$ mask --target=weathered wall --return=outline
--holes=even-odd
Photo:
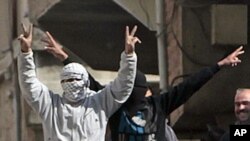
[[[15,131],[16,122],[15,121],[15,111],[13,107],[14,103],[13,102],[13,97],[11,81],[9,80],[3,80],[3,78],[0,79],[2,79],[0,82],[0,141],[15,141],[16,136]]]
[[[237,45],[222,45],[220,46],[211,44],[211,6],[196,8],[184,8],[183,17],[183,48],[188,52],[190,59],[184,55],[183,59],[184,65],[184,73],[190,73],[194,72],[207,65],[211,65],[215,64],[222,58],[234,50],[239,46]],[[245,54],[239,57],[243,62],[238,66],[234,68],[231,67],[222,69],[210,82],[195,95],[193,103],[189,103],[190,107],[193,113],[207,114],[212,112],[219,113],[228,112],[233,110],[233,99],[235,91],[238,87],[244,87],[248,86],[249,66],[249,61],[248,57],[250,53],[247,47],[245,45]],[[206,107],[201,108],[195,107],[198,105],[202,105]],[[207,112],[203,112],[205,108]],[[191,62],[190,58],[194,59]],[[217,97],[222,97],[222,99]],[[219,107],[224,107],[223,109]],[[232,29],[235,27],[231,27]]]
[[[61,1],[59,0],[28,0],[30,7],[29,5],[30,13],[29,12],[30,19],[31,21],[36,24],[38,18],[42,16],[45,13],[54,5],[59,2]]]
[[[11,50],[10,52],[12,37],[12,6],[12,1],[10,0],[1,0],[0,3],[0,141],[14,141],[16,136],[15,135],[15,117],[13,105],[14,105],[13,100],[13,83],[11,79],[11,72],[7,73],[6,71],[10,71],[11,57]]]
[[[222,45],[212,45],[211,38],[212,27],[211,12],[211,5],[187,6],[183,5],[183,7],[177,6],[175,10],[175,15],[171,18],[173,10],[173,1],[169,0],[166,0],[167,4],[166,7],[168,32],[167,36],[168,50],[167,48],[168,56],[168,71],[169,83],[170,85],[174,77],[183,74],[188,74],[196,72],[204,67],[216,64],[221,59],[238,47],[239,46],[234,44]],[[235,90],[240,87],[249,87],[249,66],[250,60],[248,59],[250,54],[249,49],[245,45],[245,54],[240,57],[243,62],[235,68],[224,68],[218,73],[203,87],[183,106],[171,114],[170,119],[172,126],[177,121],[178,123],[176,128],[177,135],[182,136],[179,129],[186,132],[187,136],[193,136],[194,138],[201,137],[202,132],[206,130],[206,124],[216,124],[224,129],[228,128],[229,123],[234,123],[233,101]],[[238,26],[231,26],[232,30]],[[237,22],[232,17],[232,22]],[[180,44],[177,44],[176,40],[177,38]],[[168,24],[171,23],[172,18],[172,27]],[[222,16],[219,20],[223,20]],[[180,115],[182,119],[178,119]]]
[[[13,49],[18,50],[16,44],[12,44],[13,40],[16,38],[18,33],[20,33],[20,25],[18,25],[22,22],[17,19],[23,19],[19,15],[27,16],[34,19],[40,15],[45,11],[52,5],[60,0],[53,0],[39,1],[29,0],[31,15],[25,15],[26,10],[23,14],[22,11],[17,11],[20,10],[17,0],[1,0],[0,3],[0,141],[35,141],[33,140],[39,141],[43,139],[41,136],[42,132],[40,126],[32,125],[28,123],[28,116],[30,109],[26,102],[22,98],[18,101],[16,96],[20,96],[18,88],[17,75],[16,68],[16,61],[13,57]],[[21,107],[19,113],[21,115],[18,115],[18,108],[16,107]],[[24,2],[23,0],[18,2]],[[40,134],[35,134],[38,132]],[[19,101],[20,103],[16,102]],[[21,127],[18,129],[16,128]]]
[[[172,0],[166,0],[166,23],[167,31],[166,29],[167,36],[167,41],[166,39],[167,44],[166,51],[167,51],[167,55],[168,71],[168,80],[169,86],[173,86],[180,82],[182,79],[173,80],[176,78],[176,77],[183,74],[182,55],[181,51],[178,46],[178,44],[182,44],[182,8],[178,6],[174,7],[176,1]],[[178,119],[181,114],[181,113],[177,110],[170,114],[170,124],[173,125]]]
[[[203,87],[184,105],[184,111],[185,113],[180,121],[178,121],[180,126],[184,125],[180,128],[192,131],[206,128],[206,124],[219,124],[217,125],[224,128],[228,127],[229,123],[234,123],[233,105],[234,107],[233,100],[236,89],[240,87],[249,87],[249,77],[250,73],[248,70],[250,69],[248,64],[250,63],[248,57],[250,54],[249,49],[245,45],[245,54],[239,57],[243,62],[235,68],[230,67],[224,68],[219,72]],[[237,45],[211,45],[211,8],[210,4],[205,6],[197,7],[183,7],[182,18],[182,31],[183,37],[182,41],[183,45],[182,46],[186,53],[183,52],[183,73],[188,74],[196,72],[202,68],[208,66],[215,64],[221,59],[234,50],[239,46]],[[233,16],[231,22],[238,22],[233,20]],[[223,18],[219,19],[223,21]],[[232,29],[237,26],[233,26]]]

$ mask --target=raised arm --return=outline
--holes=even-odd
[[[18,69],[19,83],[22,94],[22,95],[35,111],[39,113],[44,113],[45,116],[47,108],[48,107],[50,107],[51,103],[50,93],[47,87],[40,82],[37,78],[35,68],[32,49],[31,47],[32,43],[32,37],[33,25],[31,24],[28,29],[22,24],[23,29],[24,33],[20,35],[18,39],[20,40],[21,48],[21,52],[18,57]]]
[[[134,85],[137,63],[137,57],[135,51],[135,45],[138,41],[140,43],[142,42],[138,38],[134,36],[137,29],[136,25],[132,30],[130,34],[128,25],[126,28],[125,35],[125,48],[121,55],[120,68],[118,72],[118,76],[116,77],[114,81],[107,85],[101,92],[101,94],[95,99],[100,99],[95,101],[100,101],[101,99],[101,102],[99,103],[101,107],[105,112],[108,117],[116,111],[121,105],[123,103],[127,100],[131,93]]]
[[[219,71],[221,67],[230,65],[233,66],[237,66],[238,63],[241,63],[241,60],[237,57],[240,55],[244,53],[243,48],[244,47],[240,47],[223,59],[219,61],[216,65],[210,67],[204,68],[197,73],[194,74],[189,77],[181,83],[159,97],[162,99],[162,108],[165,109],[166,113],[168,114],[170,113],[184,103],[197,91],[212,78],[214,74],[215,74]]]
[[[49,32],[44,33],[46,34],[47,38],[42,39],[42,41],[46,44],[45,49],[46,51],[50,53],[56,58],[61,61],[64,65],[66,65],[73,62],[81,63],[73,60],[72,61],[72,57],[70,56],[64,51],[62,46],[58,43],[56,41],[53,37]],[[90,85],[89,88],[94,91],[98,91],[105,87],[99,83],[99,82],[95,80],[93,76],[88,72],[89,76]]]

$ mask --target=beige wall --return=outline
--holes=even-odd
[[[15,48],[17,44],[12,45],[12,43],[17,36],[15,33],[19,32],[15,26],[19,26],[20,30],[20,22],[22,22],[17,19],[23,19],[23,17],[18,17],[26,12],[20,11],[16,13],[20,9],[18,3],[15,8],[15,3],[18,0],[1,0],[0,3],[0,141],[39,141],[43,139],[41,136],[42,131],[40,125],[38,126],[31,125],[27,122],[28,120],[28,115],[31,109],[21,97],[20,105],[17,105],[16,100],[16,95],[20,95],[17,85],[18,84],[16,76],[17,72],[15,67],[16,65],[16,61],[13,57],[13,53],[12,49],[19,50]],[[33,14],[28,15],[31,19],[39,16],[50,7],[50,5],[54,4],[60,0],[47,0],[43,1],[33,0],[28,0],[31,6],[29,11]],[[19,118],[21,127],[20,130],[17,130],[17,110],[16,112],[18,106],[22,107],[21,108],[21,112]],[[22,138],[17,139],[17,132],[20,131],[20,137]],[[22,0],[18,2],[23,2]],[[38,132],[40,134],[35,134]]]

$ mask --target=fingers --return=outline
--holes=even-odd
[[[244,53],[244,50],[242,50],[243,48],[243,46],[241,46],[234,51],[234,52],[236,55],[236,56]]]
[[[232,67],[237,66],[240,62],[241,64],[241,60],[238,61],[231,64]]]
[[[24,39],[24,35],[22,33],[18,38],[18,40],[23,40]]]
[[[53,39],[53,38],[51,34],[47,31],[45,33],[51,42]]]
[[[133,36],[134,36],[137,30],[137,26],[134,26],[130,35]]]
[[[51,34],[47,31],[45,32],[50,41],[51,41],[54,45],[55,41]]]
[[[238,63],[232,63],[231,66],[233,67],[237,66]]]
[[[231,66],[233,67],[239,65],[237,64],[242,62],[241,61],[238,57],[235,57],[234,60],[231,61]]]
[[[22,22],[21,25],[23,31],[23,35],[25,38],[29,38],[27,37],[32,36],[33,28],[33,24],[30,24],[29,27],[28,31],[26,27]]]
[[[243,46],[241,46],[235,50],[237,51],[235,52],[238,52],[242,50],[243,48]]]
[[[139,43],[141,43],[141,41],[138,37],[134,37],[135,34],[137,30],[137,26],[134,26],[130,34],[129,32],[129,28],[130,27],[126,26],[126,30],[125,34],[127,35],[125,35],[128,40],[129,37],[132,42],[132,44],[134,44],[138,42]]]
[[[233,67],[237,66],[237,63],[233,63],[231,66]]]
[[[52,51],[54,49],[51,47],[46,46],[43,48],[47,51]]]
[[[22,42],[27,42],[27,40],[24,36],[24,34],[21,34],[17,39]]]
[[[243,51],[237,52],[236,56],[237,56],[244,53],[244,49]]]
[[[237,63],[235,64],[240,63],[241,63],[241,60],[239,59],[236,60],[231,63]]]
[[[56,50],[52,47],[45,46],[44,49],[48,52],[54,55],[55,51]]]
[[[133,40],[133,42],[134,44],[138,42],[139,43],[141,43],[141,40],[139,38],[135,37]]]
[[[28,36],[31,36],[33,31],[33,24],[30,24],[29,27]]]
[[[132,38],[135,34],[137,30],[137,26],[134,26],[130,34],[129,32],[129,28],[130,27],[126,26],[126,33],[125,33],[127,38],[127,36],[132,36]]]
[[[27,33],[27,30],[25,26],[23,23],[21,23],[21,27],[22,27],[23,33],[25,34],[25,33]],[[25,36],[25,35],[24,36]]]
[[[129,28],[130,27],[126,26],[125,37],[127,38],[129,35]]]
[[[46,39],[42,39],[42,41],[43,41],[48,45],[46,46],[50,46],[56,48],[57,48],[57,44],[53,37],[52,36],[47,30],[45,33],[46,34],[48,38]]]
[[[137,28],[137,26],[134,26],[130,34],[129,29],[129,28],[130,27],[126,26],[125,37],[125,52],[126,54],[130,54],[134,51],[135,45],[137,42],[140,43],[141,43],[141,40],[137,37],[134,36],[136,32]]]

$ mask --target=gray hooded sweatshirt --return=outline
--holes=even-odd
[[[132,55],[127,55],[123,52],[121,55],[120,68],[118,72],[118,76],[103,89],[99,92],[95,92],[88,89],[86,98],[79,102],[74,104],[67,103],[67,100],[49,90],[48,87],[43,84],[37,79],[32,51],[27,53],[20,53],[18,60],[18,66],[19,84],[21,89],[22,95],[35,112],[38,114],[42,121],[45,141],[104,141],[107,122],[110,116],[127,100],[131,93],[133,88],[136,71],[137,57],[135,53]]]

